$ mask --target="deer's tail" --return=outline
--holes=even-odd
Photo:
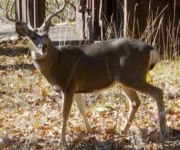
[[[156,50],[155,48],[150,51],[149,65],[149,70],[153,69],[156,64],[156,63],[160,61],[160,56],[158,50],[157,52],[157,48]]]

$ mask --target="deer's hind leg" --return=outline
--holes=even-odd
[[[133,90],[133,89],[123,86],[124,91],[128,99],[130,104],[130,108],[127,121],[126,122],[124,128],[122,132],[125,133],[127,133],[128,130],[131,125],[133,120],[135,116],[136,111],[137,113],[138,108],[140,105],[140,101],[137,95],[136,91]]]
[[[135,90],[145,94],[147,94],[151,96],[155,99],[157,105],[158,111],[159,125],[161,137],[163,138],[166,133],[166,121],[165,112],[165,108],[163,100],[163,91],[161,89],[150,84],[145,81],[140,80],[142,81],[139,82],[135,82],[138,84],[133,83],[133,81],[130,85],[129,83],[131,82],[128,83],[128,87],[130,87]]]

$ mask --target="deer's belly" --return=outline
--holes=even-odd
[[[106,89],[111,87],[117,82],[110,82],[106,84],[97,85],[93,86],[89,86],[88,84],[88,86],[84,85],[77,85],[75,93],[89,93],[97,91]]]
[[[99,69],[101,70],[91,71],[93,70],[86,71],[85,70],[77,80],[76,85],[76,91],[77,93],[84,92],[84,93],[87,92],[92,92],[94,91],[103,89],[108,87],[114,83],[114,75],[107,71],[109,70],[105,69],[102,69],[104,70]]]

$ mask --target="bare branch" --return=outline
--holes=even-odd
[[[62,8],[61,8],[57,10],[52,14],[49,14],[46,18],[44,23],[46,24],[50,24],[49,23],[53,17],[57,15],[58,14],[63,11],[67,3],[67,2],[68,1],[64,0],[64,4],[63,4]]]
[[[72,2],[68,1],[67,3],[76,11],[76,8]]]
[[[58,0],[55,0],[58,10],[60,7]]]
[[[10,0],[8,0],[7,5],[6,5],[6,17],[9,21],[12,21],[12,22],[17,22],[18,20],[15,19],[12,17],[12,11],[14,6],[15,6],[15,0],[13,2],[10,8],[9,8],[9,5],[10,5]],[[9,9],[8,8],[9,8]]]

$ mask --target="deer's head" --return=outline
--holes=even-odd
[[[53,13],[48,15],[45,19],[43,24],[40,27],[36,28],[35,28],[31,26],[29,18],[28,19],[28,23],[26,24],[25,22],[14,19],[13,20],[12,13],[12,9],[14,5],[15,1],[13,3],[9,10],[8,8],[9,6],[9,0],[6,7],[6,18],[12,22],[15,22],[16,28],[16,32],[20,35],[27,38],[29,40],[30,48],[32,53],[32,57],[35,59],[43,59],[47,55],[49,48],[50,50],[49,46],[51,46],[51,42],[48,36],[51,23],[51,19],[59,13],[64,10],[65,7],[67,2],[64,0],[63,7],[57,10]]]

